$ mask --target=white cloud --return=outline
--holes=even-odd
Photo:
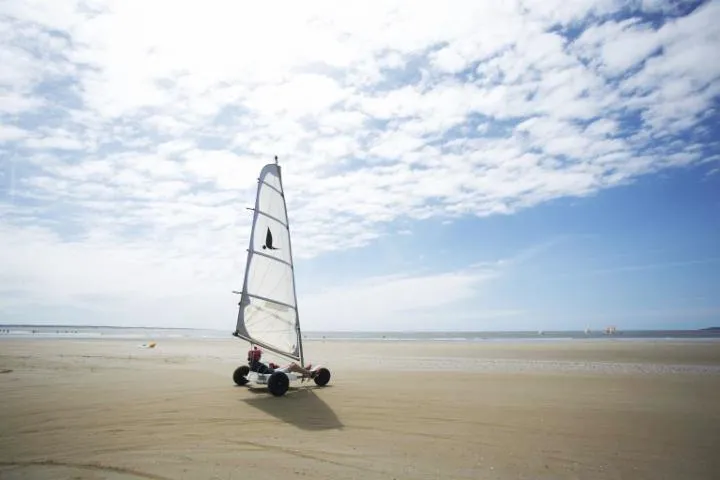
[[[122,324],[150,324],[178,327],[176,312],[191,309],[198,315],[200,303],[208,307],[207,316],[219,312],[232,315],[233,303],[229,295],[229,281],[233,276],[233,264],[225,261],[206,231],[198,230],[192,242],[174,241],[171,248],[159,250],[151,238],[119,245],[114,237],[103,229],[93,230],[74,241],[64,241],[42,228],[32,227],[10,230],[4,227],[0,231],[0,238],[4,246],[0,255],[3,271],[0,277],[3,287],[24,292],[26,305],[55,304],[88,311],[92,318],[73,318],[72,322],[97,323],[99,319],[111,319]],[[190,253],[206,241],[203,262],[197,262]],[[54,322],[53,315],[45,318],[29,317],[28,321]],[[132,311],[138,306],[142,307],[140,311]]]
[[[367,278],[345,284],[336,285],[305,295],[302,299],[302,315],[309,319],[314,330],[348,329],[355,330],[409,329],[414,330],[471,329],[476,328],[479,322],[490,320],[499,325],[508,317],[513,317],[525,312],[510,308],[488,308],[483,298],[489,283],[531,261],[564,241],[564,237],[557,237],[524,249],[507,258],[479,262],[454,271],[430,273],[419,271]]]
[[[0,142],[9,142],[21,139],[26,137],[30,134],[26,130],[10,125],[4,126],[0,124]]]
[[[89,145],[85,144],[67,132],[61,131],[57,131],[45,136],[28,138],[24,142],[24,146],[30,149],[45,150],[51,150],[55,149],[62,150],[79,150],[83,149],[90,150]]]
[[[643,61],[662,45],[662,36],[651,27],[636,20],[626,20],[618,22],[609,21],[600,25],[589,28],[575,41],[573,46],[581,58],[588,60],[604,73],[611,76],[619,75]],[[632,44],[632,48],[627,47]]]
[[[9,93],[0,91],[0,114],[17,114],[23,112],[35,110],[42,106],[44,104],[43,100],[30,96],[26,96],[18,93],[10,92]]]
[[[233,190],[253,188],[257,183],[258,174],[263,164],[267,163],[267,159],[257,158],[244,158],[228,151],[218,150],[200,150],[196,149],[183,153],[184,160],[183,166],[186,171],[192,174],[200,181],[209,180],[215,183],[222,190]]]
[[[259,86],[249,93],[244,105],[249,108],[255,110],[260,116],[287,116],[298,119],[306,115],[315,115],[331,108],[347,96],[347,92],[343,91],[335,81],[327,76],[315,74],[299,74],[290,80],[274,85]]]
[[[687,15],[677,8],[662,26],[650,24],[640,12],[665,10],[659,1],[623,2],[613,0],[421,3],[402,0],[356,4],[330,2],[249,4],[217,0],[197,2],[79,1],[6,1],[0,9],[0,78],[0,142],[11,147],[14,160],[12,196],[3,196],[4,239],[48,253],[2,258],[5,281],[38,297],[38,290],[57,289],[59,301],[102,293],[92,288],[108,283],[119,298],[143,299],[143,316],[158,306],[156,300],[198,284],[197,272],[219,272],[184,311],[201,311],[217,291],[235,287],[248,233],[244,206],[251,206],[258,169],[276,153],[282,160],[297,257],[312,258],[334,250],[364,246],[393,230],[393,221],[433,218],[443,222],[465,215],[509,214],[558,197],[590,194],[664,168],[701,161],[702,141],[681,134],[698,129],[718,100],[720,71],[713,60],[720,43],[715,23],[720,3],[708,2]],[[453,286],[462,298],[471,294],[476,277],[460,273],[434,277],[393,279],[387,288]],[[73,280],[58,286],[59,272],[71,269]]]
[[[643,10],[647,12],[658,13],[656,12],[668,13],[670,14],[675,13],[688,6],[693,6],[698,3],[694,0],[676,0],[669,2],[666,0],[641,0],[640,3]]]
[[[384,325],[392,325],[397,328],[423,329],[429,326],[417,321],[433,314],[446,317],[446,321],[451,323],[456,320],[457,310],[452,308],[454,304],[474,297],[482,283],[494,277],[497,272],[468,270],[458,272],[424,275],[401,275],[366,279],[358,283],[340,287],[330,288],[320,293],[306,295],[302,302],[303,314],[310,318],[314,329],[327,330],[337,329],[341,325],[341,329],[372,330]]]
[[[582,20],[589,16],[603,16],[619,10],[625,2],[617,0],[580,0],[574,1],[570,4],[567,4],[561,0],[525,0],[522,5],[528,9],[530,17],[535,17],[550,25],[561,24],[565,25],[577,22]]]

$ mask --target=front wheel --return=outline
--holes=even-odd
[[[331,375],[330,371],[326,368],[319,368],[316,372],[314,379],[316,385],[320,386],[324,386],[330,381]]]
[[[248,382],[247,375],[249,374],[250,370],[248,366],[240,366],[234,371],[233,375],[233,379],[236,384],[240,386],[245,386]]]
[[[269,379],[267,383],[269,391],[275,396],[281,396],[285,394],[289,387],[289,377],[284,373],[279,371],[271,374]]]

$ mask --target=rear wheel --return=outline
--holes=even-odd
[[[233,379],[236,384],[240,386],[245,386],[248,382],[247,376],[250,370],[248,366],[240,366],[234,371],[233,375]]]
[[[314,380],[317,386],[325,386],[329,381],[331,377],[330,371],[326,368],[321,368],[316,371],[316,374]]]
[[[281,396],[285,394],[289,387],[289,377],[284,373],[279,371],[271,374],[267,384],[270,392],[275,396]]]

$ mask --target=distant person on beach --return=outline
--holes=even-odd
[[[267,365],[261,362],[262,350],[255,346],[250,350],[248,352],[248,362],[250,370],[262,374],[270,374],[276,371],[291,372],[299,373],[310,378],[314,378],[316,372],[311,370],[312,365],[309,365],[305,368],[293,362],[283,367],[279,367],[278,365],[271,362]]]

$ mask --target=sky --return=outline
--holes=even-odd
[[[0,12],[0,323],[151,326],[235,329],[238,297],[230,292],[241,289],[257,177],[262,166],[278,154],[283,171],[295,259],[300,319],[304,330],[497,330],[693,328],[720,325],[720,61],[720,1],[598,0],[548,0],[305,2],[4,0]]]

